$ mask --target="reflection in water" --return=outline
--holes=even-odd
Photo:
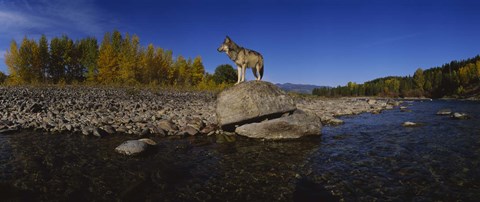
[[[184,200],[240,200],[244,201],[259,200],[292,200],[298,179],[305,175],[305,163],[321,142],[320,137],[291,141],[262,141],[230,136],[192,137],[182,139],[154,138],[159,144],[155,149],[144,155],[135,157],[127,157],[114,152],[114,148],[132,136],[119,135],[100,139],[86,138],[79,135],[69,134],[58,135],[24,131],[6,136],[10,141],[13,159],[6,164],[17,167],[11,176],[2,176],[1,184],[10,187],[10,199],[29,193],[30,199],[91,200],[95,199],[106,200],[120,199],[129,200],[169,200],[173,201]]]

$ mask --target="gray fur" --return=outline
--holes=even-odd
[[[225,52],[234,63],[236,64],[238,73],[237,82],[236,84],[238,84],[245,81],[245,74],[246,68],[252,68],[253,73],[256,79],[257,80],[261,80],[263,76],[264,68],[264,63],[263,56],[259,53],[253,50],[250,50],[239,46],[234,42],[227,36],[224,41],[217,50],[220,52]]]

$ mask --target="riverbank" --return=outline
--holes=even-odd
[[[216,94],[207,92],[191,92],[169,91],[140,90],[121,88],[89,87],[81,86],[69,86],[65,87],[0,87],[0,131],[2,132],[30,129],[55,133],[70,132],[82,134],[88,136],[96,136],[100,137],[111,134],[124,133],[142,137],[146,136],[197,135],[201,134],[208,135],[217,131],[215,110]],[[385,109],[390,109],[400,103],[392,100],[380,100],[357,98],[337,98],[333,99],[309,97],[296,97],[297,108],[317,114],[321,119],[324,125],[342,123],[336,116],[351,115],[367,112],[377,113]]]

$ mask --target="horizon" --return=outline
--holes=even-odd
[[[119,30],[122,34],[127,33],[139,35],[142,46],[151,43],[159,47],[173,51],[175,56],[181,55],[190,59],[201,55],[206,72],[212,73],[219,64],[234,64],[224,53],[218,53],[216,49],[227,35],[241,46],[260,52],[265,58],[265,80],[274,83],[287,83],[323,86],[333,86],[344,85],[349,82],[363,83],[380,77],[412,75],[417,68],[425,69],[440,66],[453,60],[462,60],[474,57],[480,53],[480,42],[476,39],[480,34],[480,28],[473,26],[480,18],[480,14],[475,11],[480,2],[466,0],[462,1],[369,1],[368,3],[351,0],[339,1],[276,1],[272,0],[260,1],[229,1],[229,3],[213,0],[201,2],[187,0],[174,2],[128,1],[106,1],[76,0],[65,2],[60,0],[24,1],[0,0],[0,59],[4,61],[4,54],[13,38],[18,44],[24,36],[38,40],[43,33],[48,39],[65,34],[74,39],[94,36],[100,43],[104,33]],[[6,63],[0,62],[0,71],[7,73]],[[252,74],[247,70],[247,80],[253,80]]]

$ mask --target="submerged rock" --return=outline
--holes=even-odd
[[[320,120],[315,114],[302,112],[304,111],[297,110],[293,115],[287,116],[271,120],[264,121],[259,123],[253,123],[244,125],[236,128],[235,132],[241,135],[246,136],[251,138],[274,139],[291,139],[309,135],[321,135],[321,127],[322,125]]]
[[[217,97],[216,110],[216,114],[219,125],[222,129],[229,131],[233,131],[236,125],[240,125],[259,121],[266,119],[278,118],[285,113],[293,112],[296,108],[294,100],[278,87],[268,82],[260,81],[248,81],[222,91]]]
[[[408,121],[406,123],[405,121],[402,125],[402,126],[407,127],[417,127],[422,125],[423,124]]]
[[[152,140],[147,138],[142,138],[144,139],[134,140],[130,140],[126,141],[120,145],[115,148],[115,151],[122,154],[129,155],[136,155],[142,153],[146,151],[149,145],[156,145],[156,142]]]
[[[440,110],[435,114],[440,115],[451,115],[452,113],[451,109],[442,109]]]
[[[469,119],[470,117],[468,114],[464,113],[455,112],[451,117],[454,119]]]
[[[141,139],[137,140],[145,143],[146,143],[146,144],[154,146],[158,144],[154,141],[148,138],[143,138]]]

